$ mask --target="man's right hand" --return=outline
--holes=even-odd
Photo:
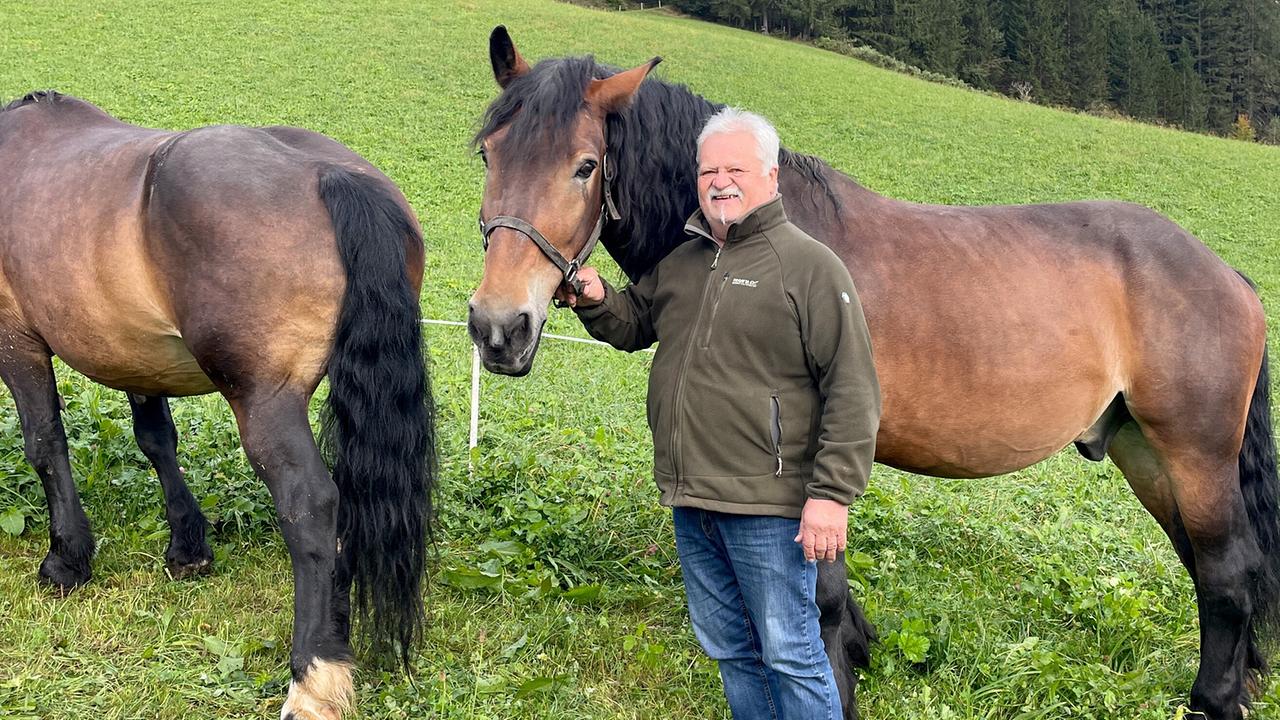
[[[600,304],[605,299],[605,289],[597,271],[591,266],[579,268],[577,276],[582,285],[581,293],[576,293],[566,284],[561,284],[554,294],[555,299],[559,300],[574,308],[579,307],[585,308]]]

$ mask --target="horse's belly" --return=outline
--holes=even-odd
[[[877,461],[919,473],[943,477],[984,477],[1015,471],[1046,459],[1073,441],[1094,424],[1127,382],[1128,332],[1123,312],[1124,285],[1106,266],[1076,262],[1070,274],[1053,265],[1038,271],[995,272],[1004,266],[995,262],[948,272],[935,267],[932,276],[899,277],[901,288],[863,293],[882,391],[883,413],[877,443]]]
[[[896,432],[891,428],[882,430],[877,440],[876,461],[905,471],[934,477],[961,478],[989,477],[1016,471],[1042,461],[1067,445],[1077,433],[1037,433],[1015,436],[975,438],[969,435],[955,435]]]
[[[1016,471],[1044,460],[1078,438],[1096,422],[1123,387],[1115,362],[1094,354],[1071,368],[1016,363],[992,374],[956,377],[917,375],[928,379],[902,385],[892,372],[881,376],[885,407],[877,440],[877,461],[912,472],[941,477],[985,477]]]
[[[50,343],[57,356],[74,369],[94,381],[114,389],[146,395],[183,396],[209,393],[217,389],[187,349],[181,338],[175,335],[157,335],[145,337],[123,338],[102,338],[105,342],[94,344],[79,343],[65,345]]]
[[[216,389],[186,346],[151,273],[151,265],[132,237],[137,234],[131,227],[98,236],[95,244],[77,246],[69,240],[61,243],[52,235],[34,246],[38,251],[20,259],[11,292],[20,302],[25,323],[64,363],[102,385],[138,394],[179,396],[209,393]],[[32,256],[41,259],[41,268],[32,267]]]

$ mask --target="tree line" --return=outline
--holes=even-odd
[[[959,79],[971,86],[1039,102],[1091,110],[1113,109],[1137,118],[1174,124],[1184,128],[1280,143],[1280,0],[667,0],[684,13],[721,23],[802,38],[852,42],[927,71]]]

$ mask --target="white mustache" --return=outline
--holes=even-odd
[[[707,200],[734,198],[741,198],[743,194],[741,190],[736,185],[732,185],[722,189],[709,189],[707,193]]]
[[[709,188],[706,194],[707,203],[710,203],[717,199],[728,199],[732,198],[741,199],[743,195],[742,191],[734,184],[722,189]],[[719,217],[721,224],[727,224],[727,218],[724,207],[719,208]]]

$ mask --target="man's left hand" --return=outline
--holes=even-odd
[[[571,308],[596,306],[605,300],[605,289],[597,271],[592,266],[586,266],[579,269],[577,277],[581,284],[581,292],[575,292],[569,284],[563,283],[557,288],[553,295],[554,299]]]
[[[812,562],[818,559],[834,562],[840,553],[845,552],[847,540],[848,507],[832,500],[815,498],[809,498],[803,507],[799,533],[794,541],[802,544],[806,560]]]

